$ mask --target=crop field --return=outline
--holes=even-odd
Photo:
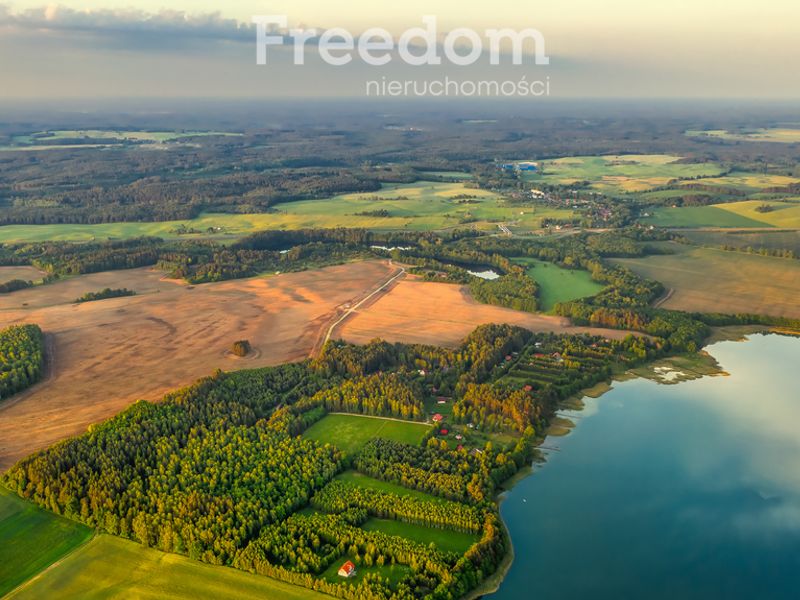
[[[91,537],[92,531],[87,527],[44,510],[20,498],[4,488],[0,486],[0,596],[4,595],[31,577],[49,566]]]
[[[541,310],[547,311],[552,309],[558,302],[565,302],[594,295],[598,293],[603,289],[603,285],[592,280],[588,271],[564,269],[552,263],[529,258],[517,258],[513,261],[529,267],[528,274],[539,286],[539,297]]]
[[[370,439],[379,437],[413,445],[419,445],[431,426],[427,424],[421,423],[358,415],[329,414],[306,430],[303,436],[323,444],[331,444],[342,450],[349,455],[357,453]]]
[[[322,600],[331,597],[310,590],[227,567],[210,565],[175,554],[167,554],[115,536],[99,535],[58,564],[30,582],[9,597],[15,600],[39,599],[64,600],[75,598],[114,599],[132,598],[155,600],[195,600],[199,598],[240,599]]]
[[[800,257],[800,231],[767,230],[755,232],[746,230],[723,231],[717,230],[699,230],[697,231],[687,231],[680,233],[692,242],[699,245],[722,246],[730,246],[738,248],[752,248],[757,249],[764,248],[772,250],[790,250]]]
[[[713,163],[690,164],[677,162],[681,160],[681,156],[661,155],[616,155],[612,156],[588,156],[570,157],[541,162],[541,172],[527,173],[522,177],[532,182],[541,181],[554,184],[569,185],[585,181],[591,182],[591,188],[608,193],[642,192],[664,185],[681,178],[708,177],[722,174],[724,170],[720,165]]]
[[[764,221],[758,220],[724,209],[722,205],[712,205],[710,206],[663,207],[654,208],[649,212],[650,216],[641,219],[642,223],[659,227],[692,228],[706,227],[729,228],[767,228],[772,226]]]
[[[688,130],[685,135],[692,137],[708,138],[721,140],[736,141],[770,142],[775,143],[796,143],[800,142],[800,129],[792,128],[762,128],[753,130],[745,130],[737,132],[733,132],[725,130]]]
[[[633,259],[617,259],[613,261],[624,265],[642,275],[659,281],[674,291],[662,306],[677,310],[734,313],[755,313],[800,318],[800,304],[796,301],[800,294],[800,260],[768,257],[712,249],[694,248],[672,244],[675,254]]]
[[[399,536],[426,545],[433,543],[439,550],[447,552],[455,552],[462,554],[478,540],[478,536],[450,530],[438,529],[387,519],[370,518],[361,528],[370,531],[379,531],[391,535]]]
[[[748,200],[746,201],[718,204],[708,206],[674,207],[661,207],[653,209],[650,216],[641,220],[645,223],[663,227],[767,228],[774,227],[787,229],[800,228],[800,202]],[[769,206],[771,210],[759,213],[758,207]]]
[[[81,276],[0,296],[0,323],[9,324],[25,322],[39,324],[47,337],[48,371],[44,381],[0,405],[0,471],[20,458],[68,436],[82,433],[89,424],[111,417],[138,399],[159,400],[165,393],[211,373],[218,368],[229,370],[272,365],[306,358],[337,314],[339,306],[362,298],[384,282],[394,270],[384,262],[370,261],[289,274],[191,286],[164,278],[161,273],[144,269],[107,272]],[[84,293],[107,288],[131,288],[138,295],[76,305],[72,302]],[[245,358],[234,357],[227,350],[238,339],[248,339],[255,350]]]
[[[526,328],[532,331],[566,333],[593,333],[621,340],[628,333],[624,331],[573,326],[568,319],[549,315],[528,313],[479,303],[472,298],[466,288],[451,284],[422,281],[411,277],[400,281],[387,292],[359,309],[338,327],[334,336],[353,343],[364,344],[378,337],[391,342],[418,343],[454,347],[479,325],[490,323],[506,323]]]
[[[17,279],[27,281],[40,282],[45,274],[33,267],[27,266],[5,266],[0,268],[0,284]]]
[[[402,229],[418,231],[453,228],[466,223],[488,230],[496,229],[496,222],[515,221],[517,228],[524,230],[539,229],[544,218],[567,219],[573,216],[573,211],[539,206],[532,207],[506,206],[502,197],[490,191],[468,188],[461,182],[419,182],[405,185],[388,185],[378,192],[347,194],[331,198],[282,203],[269,213],[239,214],[205,213],[192,220],[157,222],[129,222],[88,225],[78,224],[10,225],[0,227],[0,242],[71,241],[86,241],[153,236],[165,238],[217,237],[234,238],[267,229],[331,228],[343,227],[379,230]],[[178,234],[180,227],[201,232],[194,234]],[[376,216],[376,211],[386,211],[388,216]]]
[[[784,175],[768,174],[748,172],[733,172],[720,177],[709,177],[694,181],[679,183],[679,186],[690,186],[696,184],[700,184],[704,186],[710,186],[719,187],[722,193],[726,189],[732,189],[749,193],[756,193],[771,189],[780,189],[792,184],[796,184],[800,183],[800,178]]]

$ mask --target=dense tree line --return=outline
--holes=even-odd
[[[0,330],[0,400],[19,392],[39,381],[42,376],[44,365],[44,337],[40,328],[36,325],[29,324],[13,326]]]
[[[364,509],[371,517],[390,519],[431,527],[449,529],[470,533],[478,533],[482,526],[482,511],[475,507],[461,503],[441,500],[434,502],[424,500],[409,496],[402,496],[378,490],[365,488],[352,483],[335,480],[314,495],[311,502],[313,507],[329,513],[341,513],[352,508]]]
[[[136,295],[135,291],[124,288],[113,289],[111,288],[105,288],[97,292],[87,292],[75,300],[76,303],[82,303],[114,298],[123,297],[127,297]]]
[[[422,392],[418,385],[414,385],[406,378],[396,373],[376,373],[371,375],[346,380],[339,385],[319,392],[310,399],[307,406],[311,408],[318,404],[333,412],[347,412],[373,416],[395,417],[419,421],[423,416]]]
[[[31,287],[34,285],[32,281],[28,280],[13,279],[2,283],[0,283],[0,294],[10,293],[16,291],[27,288]]]

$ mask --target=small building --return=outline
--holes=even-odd
[[[459,441],[463,439],[463,436],[460,434],[458,434],[455,436],[456,440],[460,440]]]
[[[354,576],[356,573],[356,568],[353,562],[347,561],[342,565],[338,571],[338,576],[348,578]]]
[[[533,386],[531,385],[525,385],[523,389],[524,389],[525,392],[530,392],[533,390]]]
[[[443,436],[447,436],[449,432],[447,429],[442,429],[441,431],[440,429],[440,434]]]
[[[443,415],[437,413],[433,415],[432,420],[435,423],[440,423],[443,419]]]

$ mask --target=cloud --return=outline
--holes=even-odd
[[[175,40],[183,39],[252,42],[254,38],[254,25],[223,17],[218,13],[196,14],[173,10],[163,10],[153,13],[132,9],[77,10],[53,4],[37,8],[14,12],[6,5],[0,5],[0,27],[29,31],[85,34],[128,39],[160,37]]]

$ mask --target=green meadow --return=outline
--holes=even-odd
[[[723,167],[715,163],[680,163],[681,157],[670,155],[610,155],[608,156],[581,156],[542,161],[538,172],[524,173],[523,178],[531,182],[540,181],[551,184],[570,185],[589,182],[592,189],[608,193],[644,192],[682,178],[707,177],[721,175],[724,171]]]
[[[9,597],[18,600],[64,600],[76,598],[96,599],[133,598],[144,600],[195,600],[201,598],[212,598],[224,600],[272,599],[293,600],[325,599],[331,597],[314,591],[231,568],[207,564],[174,554],[167,554],[115,536],[99,535],[55,566],[31,581]]]
[[[454,552],[462,554],[478,540],[478,536],[449,530],[433,528],[386,519],[370,518],[361,528],[370,531],[379,531],[385,534],[399,536],[426,545],[434,544],[439,550],[447,552]]]
[[[0,486],[0,596],[4,595],[60,559],[92,536],[92,530],[80,524],[41,509]],[[38,596],[44,598],[49,596]]]
[[[430,429],[430,425],[426,424],[407,421],[399,421],[383,418],[344,414],[329,414],[306,430],[302,435],[323,444],[331,444],[342,450],[349,455],[357,453],[370,439],[379,437],[413,445],[419,445],[425,435]]]
[[[413,184],[388,185],[376,192],[346,194],[327,199],[318,199],[278,204],[269,213],[247,214],[205,213],[192,220],[157,222],[128,222],[91,225],[71,224],[39,225],[10,225],[0,227],[0,242],[85,241],[129,238],[143,236],[170,238],[212,237],[233,238],[268,229],[334,228],[338,227],[361,228],[376,230],[402,230],[425,231],[452,228],[470,224],[488,230],[495,230],[499,222],[515,221],[515,229],[539,229],[543,218],[567,219],[573,217],[573,211],[539,206],[531,207],[507,206],[503,198],[494,192],[466,187],[463,182],[418,182]],[[178,235],[180,226],[202,232],[198,234]],[[375,211],[386,211],[388,216],[377,215]]]
[[[321,575],[322,578],[333,583],[341,583],[345,582],[353,584],[359,583],[365,574],[377,574],[389,581],[390,585],[396,585],[406,575],[410,573],[410,569],[408,566],[399,564],[389,565],[374,565],[367,567],[363,565],[358,565],[354,576],[345,579],[338,575],[338,571],[342,564],[349,560],[355,562],[353,556],[345,555],[331,564]],[[330,598],[326,594],[325,598]]]
[[[530,258],[515,258],[515,262],[529,267],[527,274],[538,283],[540,307],[542,311],[549,311],[558,303],[595,295],[603,289],[603,285],[592,280],[588,271],[565,269],[548,262]]]

